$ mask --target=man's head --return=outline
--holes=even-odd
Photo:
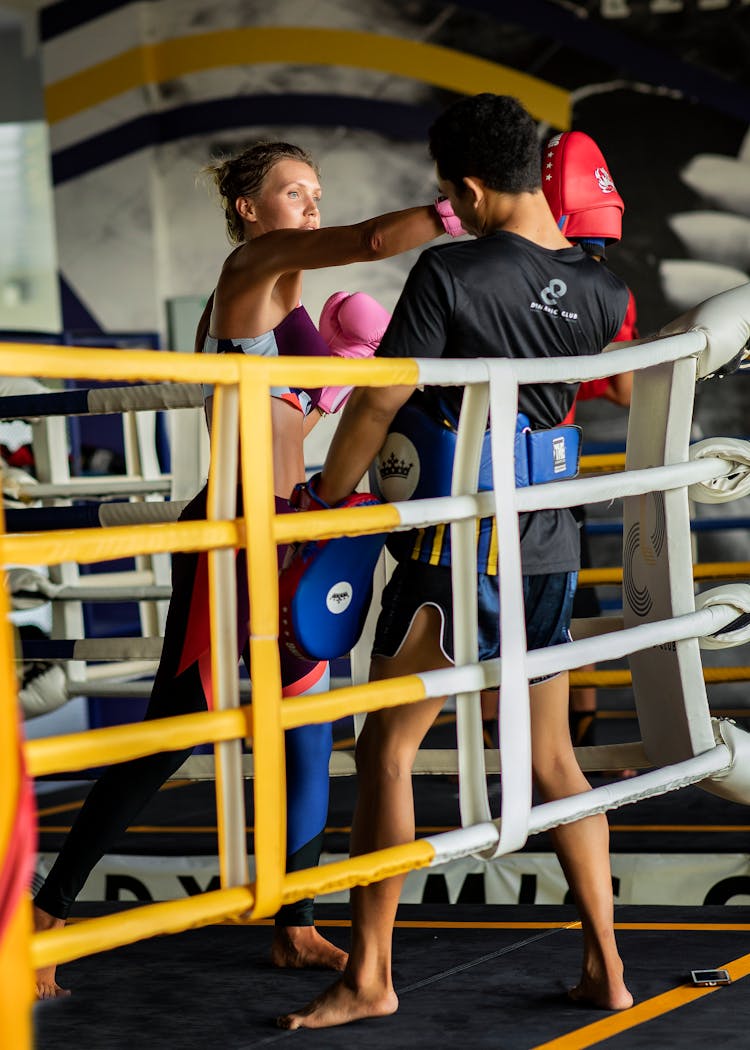
[[[509,96],[484,93],[460,99],[445,110],[429,129],[429,151],[435,162],[439,178],[452,183],[458,195],[464,193],[464,181],[468,176],[480,180],[490,190],[512,194],[537,191],[541,186],[539,144],[535,122],[518,100]]]

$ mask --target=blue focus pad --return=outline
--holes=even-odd
[[[568,425],[545,430],[528,431],[526,435],[526,446],[529,476],[533,485],[574,477],[578,472],[581,446],[581,430],[578,426]]]
[[[375,534],[308,542],[291,548],[288,562],[283,567],[279,577],[280,619],[279,632],[281,643],[296,656],[309,660],[332,660],[349,653],[361,634],[371,601],[374,570],[388,534]],[[342,507],[378,505],[381,501],[369,494],[355,494],[337,505]]]
[[[387,502],[446,496],[450,494],[457,435],[451,420],[441,423],[416,404],[408,402],[395,416],[383,447],[370,469],[370,485],[375,493]],[[516,488],[574,477],[578,470],[581,442],[581,429],[575,426],[562,426],[544,430],[532,431],[526,414],[518,413],[514,447]],[[478,479],[477,491],[489,491],[493,488],[492,461],[489,431],[484,436]]]
[[[383,447],[370,468],[370,485],[374,492],[387,502],[445,496],[450,495],[452,473],[457,435],[449,423],[441,423],[412,402],[407,402],[395,416]],[[479,473],[479,491],[489,491],[492,487],[492,462],[488,433],[484,440]]]
[[[518,412],[516,423],[516,430],[514,444],[515,482],[517,488],[526,487],[531,484],[529,470],[529,463],[527,453],[527,435],[531,433],[530,421],[526,415]]]

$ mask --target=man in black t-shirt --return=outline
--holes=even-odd
[[[629,300],[626,285],[561,235],[541,189],[539,149],[534,120],[514,98],[485,94],[460,100],[446,110],[430,129],[430,152],[436,163],[439,189],[472,239],[424,250],[410,274],[377,353],[380,357],[549,358],[599,353],[619,330]],[[358,799],[352,827],[351,853],[358,854],[410,841],[415,837],[411,772],[417,749],[444,702],[440,698],[369,713],[357,745]],[[448,667],[452,657],[450,551],[442,537],[436,548],[418,544],[400,561],[385,591],[373,649],[371,680],[380,680]],[[555,848],[581,914],[584,954],[581,979],[569,994],[575,1000],[614,1010],[632,1006],[615,940],[607,819],[601,814],[553,830]],[[279,1019],[281,1027],[325,1027],[395,1012],[399,1003],[391,980],[391,937],[403,876],[352,890],[352,943],[348,966],[341,979],[306,1008]],[[579,558],[576,524],[568,510],[542,511],[521,516],[521,549],[528,648],[538,648],[566,641]],[[415,393],[411,387],[358,388],[351,397],[332,442],[316,493],[331,505],[351,493],[382,446],[394,414]],[[532,769],[538,792],[545,802],[585,792],[590,788],[575,760],[568,727],[568,678],[562,674],[531,684]],[[535,430],[560,424],[575,399],[576,385],[538,384],[522,386],[519,405]],[[499,655],[497,566],[491,543],[478,570],[480,658]],[[461,387],[442,392],[455,412],[460,407]]]

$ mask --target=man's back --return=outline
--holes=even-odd
[[[609,271],[595,263],[578,247],[549,250],[511,232],[498,232],[478,239],[441,246],[424,251],[411,273],[379,350],[377,356],[466,358],[489,357],[536,358],[597,354],[616,335],[628,304],[627,287]],[[575,396],[575,385],[529,385],[521,391],[520,409],[528,415],[534,428],[554,426],[564,418]],[[460,389],[447,393],[457,409],[460,402]]]

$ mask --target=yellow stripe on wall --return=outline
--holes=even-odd
[[[152,84],[159,84],[204,70],[269,62],[309,65],[345,66],[389,73],[464,94],[486,91],[517,96],[534,117],[562,130],[570,127],[571,101],[568,91],[507,67],[444,47],[385,35],[355,31],[305,27],[247,27],[177,38],[132,49],[51,84],[44,90],[47,121],[52,125],[125,92]]]

